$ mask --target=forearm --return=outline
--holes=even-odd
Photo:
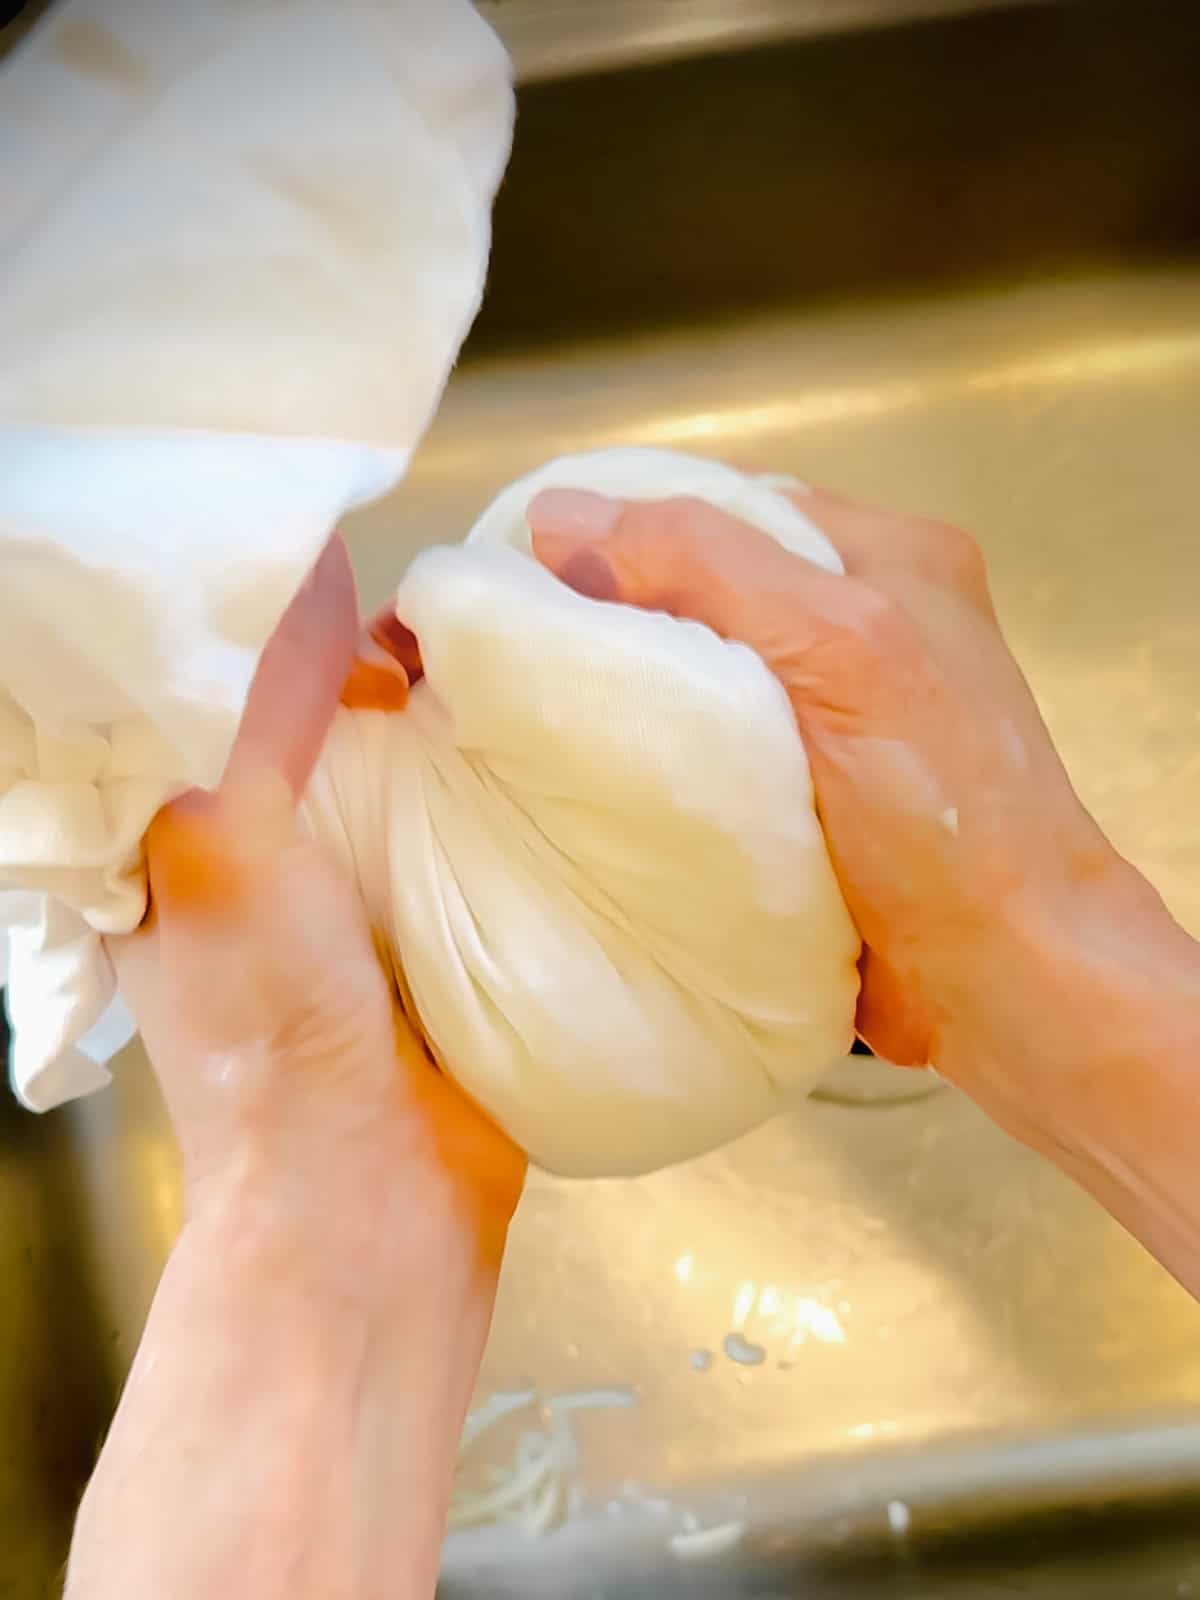
[[[167,1266],[121,1406],[80,1512],[68,1577],[67,1600],[208,1600],[215,1594],[234,1600],[427,1600],[433,1591],[455,1449],[486,1334],[494,1285],[467,1227],[417,1225],[411,1248],[388,1253],[387,1281],[360,1281],[338,1238],[297,1240],[290,1225],[223,1199],[188,1223]]]
[[[1200,947],[1178,927],[1149,886],[1121,862],[1103,882],[1074,892],[1032,917],[1017,917],[1020,957],[987,964],[1005,975],[993,1001],[997,1022],[950,1074],[1016,1135],[1040,1150],[1091,1193],[1194,1294],[1200,1299],[1200,1061]]]
[[[1200,946],[1183,946],[1165,930],[1159,944],[1143,946],[1142,955],[1156,964],[1157,971],[1127,971],[1124,989],[1112,1011],[1110,1038],[1096,1041],[1089,1057],[1077,1059],[1067,1081],[1075,1108],[1067,1129],[1060,1114],[1056,1154],[1064,1170],[1093,1194],[1195,1297],[1200,1298],[1200,1053]],[[1086,1036],[1104,1032],[1104,1015],[1098,1011],[1095,1024],[1082,1030]]]

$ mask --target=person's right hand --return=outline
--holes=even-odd
[[[824,492],[800,492],[795,503],[826,533],[844,561],[846,576],[829,574],[784,551],[772,538],[699,501],[619,502],[583,492],[554,490],[539,494],[527,512],[540,559],[579,592],[692,618],[754,648],[784,684],[811,761],[819,810],[843,892],[865,944],[858,1029],[877,1053],[899,1064],[931,1064],[969,1090],[997,1119],[1032,1143],[1057,1148],[1073,1111],[1047,1078],[1097,1070],[1086,1032],[1114,1032],[1114,1008],[1131,1004],[1117,988],[1139,965],[1149,980],[1155,949],[1184,940],[1151,888],[1118,856],[1080,804],[997,623],[978,547],[956,527],[868,508]],[[1132,1004],[1154,1003],[1150,986]]]

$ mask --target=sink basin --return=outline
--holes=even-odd
[[[1119,846],[1153,877],[1182,921],[1200,934],[1200,724],[1195,465],[1200,406],[1200,37],[1189,4],[893,7],[895,16],[940,9],[957,15],[790,39],[778,6],[752,6],[770,46],[739,39],[736,16],[704,54],[601,52],[605,70],[561,41],[538,56],[532,0],[512,12],[533,57],[572,65],[526,86],[516,151],[497,214],[494,273],[484,312],[407,485],[347,526],[366,599],[378,600],[421,544],[458,537],[495,488],[550,454],[619,442],[659,443],[766,466],[967,524],[986,547],[1001,615],[1084,797]],[[533,1175],[516,1223],[479,1396],[531,1391],[520,1427],[550,1427],[541,1403],[572,1396],[573,1459],[563,1458],[560,1527],[535,1540],[511,1525],[456,1531],[445,1550],[445,1600],[640,1600],[641,1596],[840,1597],[1200,1597],[1200,1309],[1090,1201],[944,1086],[918,1096],[892,1092],[893,1068],[864,1062],[879,1088],[865,1103],[846,1083],[706,1160],[635,1182],[574,1184]],[[117,1064],[113,1091],[41,1119],[0,1110],[0,1412],[0,1596],[42,1600],[60,1572],[74,1500],[94,1457],[180,1214],[176,1155],[146,1062],[136,1045]],[[505,1464],[515,1439],[503,1426],[478,1444],[482,1464]],[[634,7],[652,40],[656,6]]]

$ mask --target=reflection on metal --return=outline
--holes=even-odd
[[[575,1185],[533,1174],[516,1223],[479,1398],[533,1384],[543,1393],[634,1388],[638,1407],[576,1417],[580,1459],[566,1528],[538,1546],[499,1532],[464,1535],[447,1550],[445,1600],[578,1600],[686,1596],[984,1600],[1017,1589],[1039,1600],[1200,1595],[1200,1311],[1085,1196],[986,1122],[953,1088],[880,1110],[813,1100],[719,1155],[635,1182]],[[1081,791],[1115,841],[1157,881],[1180,918],[1200,934],[1200,760],[1196,450],[1200,402],[1200,250],[1161,260],[1128,232],[1107,264],[1041,250],[1053,213],[1037,209],[1015,243],[992,183],[1028,180],[1025,79],[1053,58],[1082,176],[1057,199],[1101,254],[1113,211],[1091,211],[1094,171],[1137,176],[1119,212],[1148,228],[1165,214],[1145,198],[1169,191],[1185,216],[1177,152],[1200,147],[1200,101],[1167,93],[1184,35],[1156,44],[1163,7],[1139,4],[1136,39],[1108,23],[1068,73],[1053,31],[1027,51],[1028,14],[992,18],[972,91],[998,56],[1007,64],[994,127],[969,129],[988,157],[971,213],[977,250],[997,253],[990,283],[890,284],[895,248],[862,301],[813,297],[814,262],[842,266],[837,239],[874,237],[880,156],[894,147],[875,51],[871,93],[807,149],[812,171],[838,170],[836,240],[811,207],[789,224],[806,239],[804,293],[762,304],[761,282],[779,272],[780,220],[794,200],[794,175],[764,134],[754,172],[704,165],[704,204],[719,218],[759,205],[758,226],[738,228],[719,317],[646,319],[661,300],[662,255],[626,261],[627,321],[579,319],[555,345],[495,337],[461,367],[406,487],[347,526],[367,603],[382,598],[416,547],[458,536],[498,485],[552,453],[628,438],[683,444],[968,524],[986,546],[999,608]],[[90,1464],[179,1215],[176,1161],[161,1102],[136,1047],[118,1063],[113,1091],[49,1119],[0,1115],[0,1417],[0,1592],[41,1600],[59,1570],[76,1487]],[[598,238],[653,232],[662,175],[635,149],[613,173],[615,117],[580,133],[574,84],[536,124],[582,161],[575,176]],[[894,93],[918,84],[926,108],[948,43],[944,30],[916,30],[887,49]],[[905,149],[912,192],[933,196],[961,156],[952,123]],[[762,105],[760,62],[722,71],[721,127],[753,133]],[[504,204],[537,215],[545,199],[537,153],[519,147]],[[949,259],[960,241],[930,199],[913,245]],[[544,271],[549,242],[508,229],[497,248],[524,248],[511,279]],[[705,1560],[683,1560],[672,1535],[736,1527]],[[797,108],[824,92],[801,50],[786,54]],[[680,154],[703,135],[713,106],[701,95],[679,128]],[[731,1331],[765,1353],[757,1366],[714,1357]],[[1088,98],[1094,81],[1126,84],[1126,98]],[[587,255],[598,299],[611,261]],[[845,1069],[884,1075],[894,1070],[867,1059]],[[849,42],[839,85],[854,83]]]
[[[899,427],[924,417],[926,425],[966,401],[995,397],[1029,412],[1069,395],[1077,407],[1109,393],[1132,404],[1143,387],[1149,400],[1176,385],[1191,386],[1200,372],[1200,334],[1187,323],[1194,290],[1193,273],[1166,270],[1146,276],[1132,294],[1126,278],[1094,273],[1047,288],[1031,287],[1012,305],[1009,294],[961,294],[940,307],[932,324],[927,304],[888,313],[860,307],[803,317],[792,314],[763,315],[734,329],[708,330],[704,335],[705,391],[720,403],[696,405],[696,334],[649,336],[613,347],[600,343],[546,372],[544,381],[558,389],[561,406],[558,434],[564,450],[586,450],[622,441],[760,461],[764,443],[773,451],[806,450],[811,436],[873,423]],[[515,390],[514,405],[494,420],[490,453],[518,449],[530,426],[523,375],[546,365],[540,355],[496,364],[494,382]],[[423,448],[421,466],[432,478],[459,479],[479,458],[479,441],[464,431],[435,431]],[[632,416],[621,406],[621,373],[636,373],[642,402]],[[730,401],[724,397],[743,388],[746,363],[754,370],[753,399]],[[997,352],[961,344],[958,337],[986,330]],[[902,373],[882,372],[878,354],[891,346]],[[1113,328],[1122,320],[1133,324],[1126,333]],[[856,362],[870,372],[856,379]],[[1063,340],[1062,329],[1079,330]]]
[[[832,423],[868,421],[919,408],[931,409],[961,395],[1007,393],[1034,401],[1039,393],[1100,386],[1169,382],[1174,375],[1184,377],[1200,368],[1200,332],[1177,330],[1166,336],[1083,343],[1073,348],[1052,348],[964,374],[953,366],[929,373],[921,382],[906,378],[882,383],[855,385],[799,393],[771,402],[653,418],[643,425],[635,443],[704,451],[713,439],[728,443],[772,433],[798,433]]]
[[[481,8],[510,48],[519,80],[526,82],[787,41],[795,39],[987,12],[1010,7],[1055,4],[1064,0],[481,0]]]

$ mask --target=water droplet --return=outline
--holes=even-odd
[[[742,1365],[749,1366],[761,1365],[766,1359],[767,1353],[765,1347],[747,1341],[740,1333],[733,1332],[726,1335],[723,1341],[723,1349],[728,1358]]]
[[[894,1500],[887,1505],[887,1517],[889,1528],[894,1535],[901,1537],[907,1533],[911,1525],[911,1512],[909,1507],[904,1501]]]

